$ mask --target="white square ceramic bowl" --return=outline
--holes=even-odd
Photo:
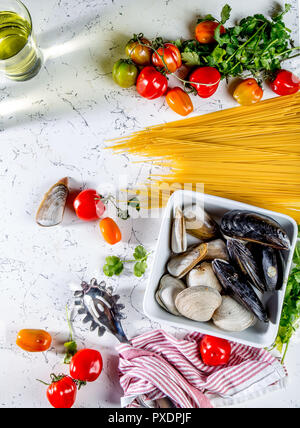
[[[155,254],[150,276],[144,299],[144,313],[151,319],[160,323],[187,330],[196,331],[259,348],[268,347],[274,343],[277,335],[288,278],[291,269],[293,256],[297,240],[298,228],[297,223],[291,218],[285,215],[235,201],[213,196],[185,190],[175,192],[170,198],[164,213]],[[281,290],[275,293],[266,293],[263,298],[264,303],[270,316],[270,322],[266,324],[262,322],[257,322],[255,326],[241,333],[234,333],[222,331],[211,323],[202,323],[193,321],[183,317],[177,317],[169,313],[159,306],[155,298],[155,293],[161,278],[166,272],[166,265],[171,255],[170,245],[171,235],[171,226],[172,222],[174,205],[179,206],[196,202],[200,203],[209,214],[219,223],[225,212],[236,209],[241,210],[249,210],[269,216],[278,222],[284,229],[287,233],[291,241],[291,250],[284,252],[284,281]],[[194,238],[191,238],[189,244],[193,243]]]

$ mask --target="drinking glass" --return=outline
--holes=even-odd
[[[35,76],[40,70],[42,63],[42,55],[37,46],[32,27],[32,20],[29,12],[25,5],[20,0],[0,0],[0,70],[10,79],[17,81],[25,81]]]

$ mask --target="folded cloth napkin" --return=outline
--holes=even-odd
[[[124,391],[124,396],[122,400],[122,407],[140,407],[137,396],[144,395],[149,400],[157,400],[161,398],[168,397],[172,400],[177,408],[209,408],[236,404],[259,396],[271,390],[283,388],[287,377],[287,372],[280,362],[267,351],[231,342],[232,351],[229,363],[225,366],[209,367],[203,364],[199,352],[199,343],[204,335],[197,333],[188,334],[183,340],[176,339],[162,330],[155,330],[137,337],[131,341],[131,345],[125,344],[119,345],[117,349],[120,355],[119,367],[120,373],[120,383]]]

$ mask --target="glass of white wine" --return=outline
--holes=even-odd
[[[25,81],[35,76],[40,70],[42,63],[42,54],[37,46],[32,27],[32,20],[29,12],[25,5],[20,0],[0,0],[0,70],[10,79],[18,81]]]

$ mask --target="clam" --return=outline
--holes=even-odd
[[[228,255],[225,243],[221,240],[216,240],[207,243],[203,243],[194,247],[190,248],[185,252],[181,254],[172,257],[168,263],[167,268],[170,275],[177,278],[181,278],[187,274],[191,270],[200,262],[206,260],[210,261],[216,258],[220,258],[228,261]]]
[[[225,236],[250,242],[254,242],[263,245],[270,246],[277,249],[284,250],[290,250],[290,241],[286,233],[276,221],[269,217],[264,215],[249,211],[241,211],[235,210],[227,213],[223,216],[221,224],[221,231]]]
[[[273,292],[281,288],[283,281],[283,264],[282,260],[281,255],[278,251],[270,247],[267,247],[262,249],[262,268],[264,277],[264,281],[266,286],[266,291]]]
[[[40,205],[36,215],[36,220],[37,224],[43,227],[50,227],[55,226],[61,223],[62,221],[69,192],[68,185],[68,178],[64,178],[54,185],[53,185],[45,195]]]
[[[255,324],[257,320],[253,313],[252,313],[239,303],[229,296],[223,296],[221,306],[217,309],[213,315],[213,321],[216,326],[223,330],[230,332],[241,332],[249,328]]]
[[[177,207],[175,211],[175,215],[173,221],[172,229],[171,246],[173,252],[176,253],[182,253],[186,251],[187,249],[187,239],[186,232],[185,223],[182,211],[181,209]]]
[[[223,260],[214,260],[212,264],[214,271],[227,295],[229,295],[251,312],[261,321],[268,323],[268,317],[262,303],[253,289],[250,283],[242,278],[234,266]]]
[[[227,247],[229,255],[234,264],[238,266],[243,274],[249,278],[251,282],[262,294],[265,290],[265,286],[260,276],[261,275],[259,267],[252,253],[245,242],[233,239],[229,239],[227,242]],[[269,246],[265,248],[270,248]]]
[[[178,294],[186,288],[185,284],[180,280],[173,277],[169,275],[164,275],[161,279],[158,289],[156,293],[156,299],[159,304],[167,311],[173,315],[180,316],[180,314],[177,310],[175,304],[175,300]]]
[[[213,288],[220,292],[222,291],[222,287],[213,271],[211,263],[204,262],[197,266],[193,269],[187,274],[186,281],[188,287],[201,286],[205,286]]]
[[[185,208],[183,213],[185,221],[186,231],[191,235],[203,241],[206,241],[214,239],[219,235],[219,228],[216,222],[198,205],[192,205]]]
[[[189,319],[200,322],[205,322],[210,321],[216,309],[220,306],[222,302],[222,298],[219,292],[210,287],[198,286],[185,289],[177,295],[175,302],[176,307],[180,314]]]

